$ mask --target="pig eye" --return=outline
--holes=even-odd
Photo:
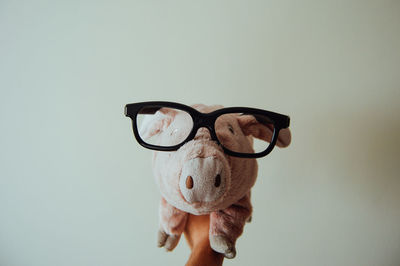
[[[228,127],[229,131],[233,134],[234,134],[234,132],[233,128],[229,123]]]

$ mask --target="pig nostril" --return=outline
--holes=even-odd
[[[186,181],[186,186],[188,189],[192,189],[193,187],[193,180],[191,176],[187,176]]]
[[[214,183],[215,187],[219,187],[221,183],[221,178],[220,174],[218,174],[215,179],[215,185]]]

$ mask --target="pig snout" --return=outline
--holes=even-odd
[[[200,158],[194,158],[189,160],[184,163],[181,174],[179,183],[180,191],[187,202],[192,203],[214,202],[223,196],[226,190],[227,176],[223,167],[223,163],[218,158],[211,156],[212,157]]]

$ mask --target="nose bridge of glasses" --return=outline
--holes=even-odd
[[[209,115],[205,113],[199,113],[195,119],[194,120],[194,125],[196,132],[194,139],[204,138],[209,139],[214,139],[212,131],[213,129],[213,122]]]

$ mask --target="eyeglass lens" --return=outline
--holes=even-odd
[[[155,107],[143,107],[138,113],[136,120],[138,130],[140,138],[145,142],[149,144],[165,147],[174,146],[183,142],[189,135],[193,127],[193,120],[189,113],[182,110],[164,107],[163,108]],[[164,134],[157,134],[162,132]]]
[[[274,127],[272,122],[268,117],[260,115],[237,113],[227,113],[218,117],[215,122],[215,129],[217,137],[220,143],[227,149],[234,152],[248,154],[259,153],[265,151],[270,144],[272,138]],[[255,137],[253,138],[248,138],[249,134]],[[239,119],[243,121],[242,123],[238,123]],[[254,145],[248,145],[249,142]],[[248,142],[244,141],[245,137]]]

